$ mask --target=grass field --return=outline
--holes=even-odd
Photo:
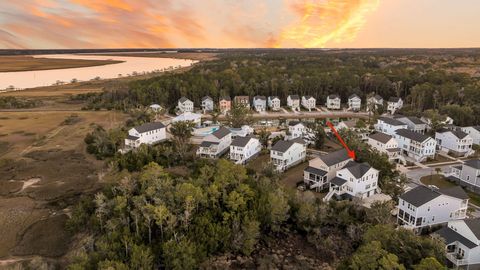
[[[58,59],[36,58],[29,56],[0,56],[0,72],[10,72],[27,71],[46,70],[57,69],[74,68],[96,66],[106,65],[118,63],[122,61],[102,60],[88,60],[66,59]]]

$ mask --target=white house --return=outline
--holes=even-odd
[[[179,99],[177,107],[181,114],[182,113],[189,112],[193,112],[194,108],[194,104],[192,101],[185,97],[183,97]]]
[[[403,107],[403,101],[401,98],[397,97],[392,97],[388,100],[387,105],[387,111],[391,114],[393,115],[394,114]]]
[[[255,111],[260,112],[265,112],[267,107],[267,101],[265,96],[254,96],[253,100],[253,104]]]
[[[271,110],[276,111],[280,110],[281,108],[281,101],[279,97],[275,96],[269,96],[268,99],[268,106]]]
[[[238,137],[231,142],[230,149],[230,159],[237,164],[246,164],[250,160],[255,157],[261,152],[262,146],[259,139],[253,137],[247,136],[245,137]]]
[[[201,102],[201,106],[204,113],[206,112],[210,112],[214,110],[214,103],[213,99],[209,96],[206,96],[202,98]]]
[[[355,198],[362,199],[367,198],[379,192],[378,191],[378,181],[379,171],[375,169],[366,163],[359,163],[354,161],[350,161],[340,170],[336,171],[336,176],[330,182],[330,187],[329,192],[323,199],[324,201],[328,201],[334,196],[339,199],[348,199]]]
[[[470,126],[468,127],[461,127],[461,130],[466,133],[469,134],[473,141],[473,144],[480,145],[480,126]]]
[[[300,99],[298,95],[289,95],[287,98],[287,106],[293,111],[299,111],[300,109]]]
[[[345,149],[342,149],[337,151],[324,155],[315,158],[309,161],[309,165],[304,171],[304,182],[308,188],[313,189],[320,191],[324,189],[329,187],[330,180],[336,176],[336,172],[344,167],[348,162],[352,160]]]
[[[480,161],[478,158],[473,160],[469,160],[460,165],[455,165],[451,167],[451,173],[447,175],[450,180],[454,181],[463,186],[466,186],[474,190],[478,190],[480,187]]]
[[[338,130],[342,130],[342,129],[354,131],[357,136],[358,137],[363,141],[369,140],[368,139],[368,135],[370,131],[366,126],[362,128],[358,127],[357,126],[357,120],[346,120],[340,122],[336,125],[336,129]]]
[[[444,126],[449,125],[453,125],[454,122],[453,119],[448,116],[443,116],[443,121],[442,119],[436,120],[439,123],[436,123]],[[423,116],[422,115],[421,120],[427,124],[427,129],[431,129],[432,128],[433,120],[427,117]]]
[[[133,149],[138,147],[143,144],[151,145],[162,141],[166,140],[166,128],[162,123],[158,122],[151,122],[153,123],[148,123],[132,128],[128,131],[128,135],[125,141],[125,145],[127,149]]]
[[[397,140],[393,136],[380,132],[371,134],[368,138],[368,144],[374,149],[381,153],[385,153],[388,157],[391,162],[397,162],[404,158],[400,154],[400,149]]]
[[[229,150],[229,147],[232,142],[232,139],[230,130],[222,126],[217,130],[211,134],[205,137],[200,146],[196,152],[197,156],[208,158],[218,158]]]
[[[148,107],[152,110],[152,111],[157,112],[161,111],[162,109],[161,105],[157,104],[153,104]]]
[[[412,130],[412,131],[424,134],[427,129],[427,124],[420,119],[416,117],[409,117],[401,115],[396,115],[398,116],[394,116],[395,119],[407,125],[407,129]]]
[[[454,130],[440,129],[435,134],[435,138],[437,142],[438,147],[440,151],[445,152],[453,156],[459,157],[463,156],[467,156],[471,155],[474,151],[472,149],[473,139],[466,133],[462,131],[458,130]]]
[[[370,97],[367,99],[367,111],[375,110],[384,105],[384,101],[382,97],[379,95],[375,95]]]
[[[348,106],[349,110],[354,111],[360,111],[361,107],[361,99],[358,95],[354,94],[353,94],[349,96],[348,101]]]
[[[196,127],[201,125],[201,118],[202,116],[203,115],[190,112],[186,112],[172,119],[172,123],[184,121],[190,121],[194,123]]]
[[[461,187],[457,186],[445,189],[438,189],[420,185],[401,195],[397,206],[398,210],[397,223],[401,225],[417,230],[423,227],[446,223],[452,220],[463,219],[466,217],[469,197]]]
[[[455,220],[449,221],[447,225],[434,233],[444,239],[446,245],[445,248],[446,256],[449,261],[453,263],[455,269],[478,269],[480,262],[480,218],[471,218],[473,219]],[[473,266],[475,267],[468,267]]]
[[[374,125],[376,130],[380,132],[385,133],[389,135],[394,135],[396,130],[401,129],[407,129],[408,125],[404,123],[392,118],[388,117],[379,117],[377,120],[377,124]]]
[[[288,139],[303,138],[307,135],[307,129],[305,125],[302,122],[298,121],[290,121],[288,124]]]
[[[272,163],[277,171],[284,171],[293,166],[298,164],[302,162],[306,159],[306,143],[301,138],[297,138],[289,141],[283,140],[278,141],[271,149],[270,154]]]
[[[316,108],[316,99],[311,96],[302,96],[302,100],[301,103],[304,108],[310,111]]]
[[[341,109],[341,101],[340,96],[336,95],[337,94],[332,94],[327,97],[326,105],[327,109]]]
[[[401,153],[413,159],[418,162],[422,162],[427,160],[427,158],[434,158],[436,149],[436,141],[432,138],[426,135],[422,134],[406,129],[400,129],[395,131],[395,137],[398,143]]]

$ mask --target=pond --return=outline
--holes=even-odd
[[[34,57],[61,59],[107,60],[123,61],[120,63],[98,66],[75,68],[57,69],[34,71],[6,72],[0,72],[0,90],[6,89],[12,86],[15,90],[55,85],[56,84],[68,83],[73,80],[80,81],[88,81],[98,79],[108,79],[154,72],[159,72],[182,67],[186,67],[196,63],[196,61],[184,59],[162,58],[136,57],[114,56],[106,56],[83,54],[64,54],[62,55],[39,55]]]

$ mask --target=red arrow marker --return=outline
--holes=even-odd
[[[354,160],[356,159],[355,151],[349,149],[349,148],[338,133],[334,126],[333,125],[330,121],[327,121],[326,123],[330,128],[340,142],[347,151],[348,152],[348,156]]]

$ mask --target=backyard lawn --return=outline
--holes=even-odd
[[[456,184],[449,181],[442,175],[433,175],[431,176],[425,176],[420,179],[421,182],[426,185],[434,185],[439,188],[449,188],[455,186],[456,186]],[[480,206],[480,195],[477,194],[473,192],[469,191],[465,189],[466,192],[470,198],[470,203],[474,204],[475,205]]]

